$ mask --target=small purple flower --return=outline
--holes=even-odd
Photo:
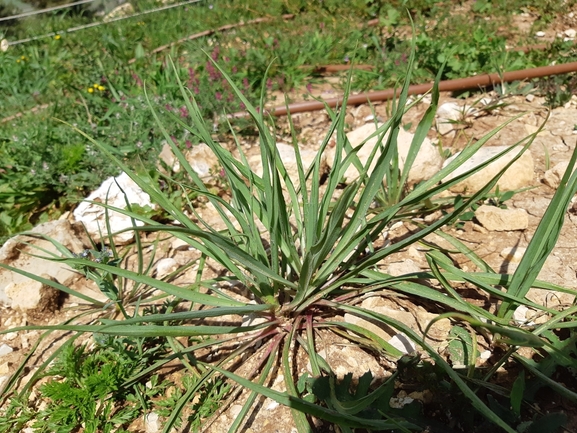
[[[310,93],[312,92],[312,84],[310,83],[309,82],[306,86],[307,91]]]
[[[220,74],[216,69],[212,63],[208,62],[207,61],[206,68],[209,76],[209,80],[213,82],[219,80],[220,76]]]
[[[133,71],[132,76],[132,77],[135,81],[138,87],[143,87],[143,83],[139,76],[135,73]]]
[[[183,106],[181,107],[180,108],[180,116],[183,118],[187,118],[189,115],[189,113],[186,107],[187,106]]]
[[[186,140],[185,143],[186,148],[189,149],[192,147],[192,142],[190,140]]]
[[[211,57],[214,61],[217,61],[219,56],[219,47],[217,46],[215,46],[212,52]]]
[[[222,100],[222,96],[221,92],[216,92],[215,95],[215,99],[219,101]]]
[[[188,80],[188,86],[189,88],[193,88],[196,84],[197,87],[199,84],[199,79],[196,75],[194,70],[191,66],[188,70],[189,79]]]
[[[343,60],[344,60],[345,63],[349,63],[350,61],[350,59],[348,55],[345,55]]]

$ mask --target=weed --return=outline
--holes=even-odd
[[[565,77],[550,77],[544,81],[542,88],[542,92],[544,92],[547,105],[552,108],[563,106],[569,102],[573,95],[573,91],[574,87],[577,83],[577,76],[572,75]]]
[[[29,399],[27,393],[12,400],[4,415],[0,419],[0,431],[7,432],[20,431],[23,425],[29,424],[34,432],[71,432],[82,426],[88,432],[101,431],[105,432],[118,431],[143,413],[147,408],[143,403],[162,393],[167,384],[158,384],[158,376],[152,376],[149,380],[156,386],[149,388],[136,384],[126,387],[125,382],[154,362],[161,354],[162,346],[152,340],[144,341],[99,337],[95,348],[89,351],[85,346],[66,345],[51,367],[42,374],[50,379],[39,387],[41,398]]]

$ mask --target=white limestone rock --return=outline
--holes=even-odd
[[[446,102],[439,106],[436,113],[436,128],[438,133],[443,136],[447,135],[455,130],[458,123],[466,119],[466,117],[472,115],[475,110],[468,106],[461,106],[455,102]]]
[[[213,175],[214,171],[219,165],[218,159],[209,146],[203,143],[194,146],[189,150],[184,153],[184,155],[188,163],[201,179],[205,180],[211,178]]]
[[[11,282],[5,288],[5,294],[11,301],[11,308],[22,311],[26,311],[33,315],[45,315],[55,312],[59,307],[59,300],[61,292],[54,288],[34,280],[28,280],[30,281],[17,283]],[[50,279],[49,275],[43,274],[42,278]]]
[[[545,172],[543,178],[543,182],[550,187],[555,189],[559,187],[562,178],[569,165],[569,161],[565,161],[557,164]]]
[[[19,235],[8,240],[0,249],[0,263],[37,275],[44,275],[64,285],[68,285],[79,276],[69,266],[38,257],[32,255],[47,256],[50,252],[60,257],[60,253],[52,243],[39,236],[35,237],[24,235]],[[55,240],[72,252],[77,253],[81,252],[85,247],[90,245],[81,225],[73,224],[66,220],[58,220],[41,224],[35,227],[31,232],[46,236]],[[5,293],[6,287],[12,284],[33,284],[32,280],[18,273],[0,267],[0,303],[11,305],[12,301]]]
[[[97,203],[82,201],[73,213],[75,220],[83,223],[92,239],[98,242],[102,240],[106,241],[108,234],[106,223],[106,208],[98,203],[106,203],[111,206],[126,209],[126,201],[132,204],[136,204],[142,207],[148,206],[153,207],[149,195],[142,190],[125,172],[118,176],[106,179],[99,188],[89,195],[86,199]],[[109,209],[108,214],[110,226],[112,233],[132,227],[131,217]],[[117,244],[126,244],[132,241],[134,237],[134,231],[127,231],[113,236]],[[141,226],[145,223],[136,220],[136,226]],[[104,239],[101,239],[101,232]]]
[[[13,352],[13,348],[4,343],[3,343],[1,344],[0,345],[0,357],[8,354]]]
[[[166,257],[159,260],[156,265],[156,278],[161,279],[173,272],[178,268],[178,264],[176,260],[170,257]]]
[[[514,190],[529,186],[532,184],[534,176],[534,161],[529,149],[514,163],[510,166],[497,183],[500,191],[507,191]],[[519,153],[513,150],[490,164],[478,172],[450,188],[451,192],[473,194],[481,189]],[[492,147],[482,147],[470,158],[448,176],[444,181],[447,181],[476,167],[508,148],[505,146],[494,146]],[[453,161],[460,153],[457,153],[445,161],[444,167]]]
[[[298,163],[296,153],[293,146],[283,143],[277,143],[277,148],[281,159],[289,177],[295,186],[299,185]],[[317,155],[317,151],[306,149],[299,149],[302,166],[305,173],[312,165]],[[248,159],[250,167],[257,175],[262,176],[263,172],[262,160],[260,155],[256,155]],[[326,156],[324,153],[321,157],[321,173],[326,165]]]
[[[420,148],[416,158],[409,172],[408,179],[408,184],[415,184],[428,179],[439,171],[443,163],[443,159],[436,146],[434,146],[428,138],[425,138]],[[399,164],[402,171],[403,168],[414,136],[415,135],[401,128],[399,131],[397,142],[397,149],[399,157]],[[368,123],[348,133],[347,137],[353,148],[358,146],[366,139],[376,131],[376,127],[374,123]],[[379,141],[379,137],[375,136],[367,141],[358,152],[357,155],[362,164],[366,165],[370,154]],[[359,172],[353,165],[349,165],[343,176],[346,183],[350,183],[359,177]],[[333,165],[335,149],[327,149],[327,162],[329,166]],[[370,171],[374,169],[379,154],[378,152],[371,165]],[[386,143],[388,136],[388,132],[382,138],[381,143]],[[378,124],[379,128],[383,124]]]
[[[491,231],[507,231],[524,230],[528,228],[528,213],[523,209],[502,209],[494,206],[482,205],[475,212],[475,217],[484,228]]]

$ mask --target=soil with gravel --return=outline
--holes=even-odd
[[[547,122],[529,149],[535,164],[530,189],[514,195],[506,204],[509,209],[521,209],[527,212],[528,227],[521,230],[491,231],[474,219],[457,226],[445,227],[445,231],[460,240],[498,272],[514,272],[523,250],[528,245],[555,191],[549,170],[570,159],[577,142],[577,100],[575,96],[564,106],[549,111],[542,96],[515,96],[499,97],[493,91],[463,99],[442,93],[440,104],[449,103],[476,108],[474,115],[464,115],[452,124],[450,130],[443,135],[434,127],[428,137],[438,144],[440,150],[455,153],[505,122],[520,115],[490,141],[487,146],[512,145]],[[318,344],[324,351],[323,355],[339,377],[350,372],[357,378],[369,370],[382,380],[390,375],[396,365],[394,361],[365,351],[330,333],[320,333]],[[562,234],[540,275],[539,279],[577,290],[577,259],[573,251],[577,242],[577,204],[566,212]],[[58,296],[47,305],[33,311],[12,308],[0,302],[0,331],[26,325],[51,325],[60,324],[78,314],[80,300]],[[266,398],[260,398],[243,432],[266,433],[286,433],[295,431],[290,410]],[[0,356],[0,378],[5,380],[14,373],[41,335],[41,330],[0,335],[0,347],[7,346],[13,351]],[[303,149],[318,150],[331,121],[325,112],[317,111],[292,115],[298,142]],[[346,122],[351,130],[373,121],[375,116],[385,121],[390,115],[390,101],[347,108]],[[50,337],[41,341],[34,356],[29,360],[20,384],[21,388],[36,370],[71,334],[55,331]],[[217,433],[226,431],[239,412],[246,395],[242,391],[221,407],[217,414],[204,424],[203,431]],[[543,413],[562,410],[570,416],[565,431],[577,431],[577,407],[557,395],[544,391],[539,396],[539,407]],[[389,257],[380,265],[385,269],[410,264],[411,271],[428,269],[423,247],[413,246]],[[181,266],[198,258],[198,253],[183,247],[171,238],[158,243],[156,262],[169,257]],[[441,411],[444,402],[432,401],[426,389],[415,391],[410,379],[399,383],[398,399],[409,395],[421,401],[430,414]],[[429,313],[426,305],[416,305],[410,299],[387,298],[387,307],[402,310],[417,319]],[[413,132],[428,106],[424,99],[408,111],[403,121],[406,129]],[[551,297],[537,291],[534,295],[536,301],[551,307],[573,303],[572,296]],[[335,79],[312,89],[312,96],[331,99],[341,93],[331,83],[339,80]],[[91,282],[77,277],[71,287],[97,299],[104,299]],[[536,17],[526,14],[515,16],[515,24],[505,31],[516,28],[522,33],[528,32]],[[494,308],[494,300],[472,290],[467,292],[470,303],[490,309]],[[542,39],[549,41],[558,33],[577,26],[577,21],[558,21]],[[280,118],[275,122],[279,140],[289,144],[291,140],[287,118]],[[401,239],[414,228],[410,221],[395,227],[389,234],[389,241]],[[455,264],[465,271],[475,271],[475,267],[465,255],[452,254]],[[242,145],[249,158],[259,154],[257,141],[245,138]],[[577,381],[573,376],[563,373],[555,379],[573,390],[577,388]],[[516,377],[517,369],[501,371],[501,382],[510,384]],[[194,281],[195,269],[176,278],[175,283],[188,284]],[[282,391],[282,374],[278,372],[268,382],[272,388]],[[128,428],[135,432],[153,431],[140,419]],[[182,380],[182,372],[176,369],[166,372],[165,377],[177,383]],[[333,426],[315,420],[315,432],[336,431]],[[432,235],[427,241],[452,249],[440,236]],[[209,263],[205,277],[218,275],[224,271]],[[198,208],[202,218],[209,221],[216,216],[207,208]],[[296,369],[308,370],[306,358],[303,353]],[[221,137],[223,146],[234,147],[232,137]],[[154,242],[154,236],[143,235],[144,242]],[[78,339],[77,343],[90,342],[89,336]],[[128,255],[129,267],[134,263],[134,255]],[[480,351],[492,349],[481,342]],[[236,290],[231,290],[231,295],[243,299]],[[291,96],[300,101],[301,90]],[[82,319],[87,321],[97,318],[96,314]],[[478,363],[490,362],[491,355]],[[278,94],[280,103],[285,99]],[[250,362],[244,367],[250,369]]]
[[[471,140],[476,140],[509,119],[522,114],[489,142],[488,146],[511,145],[534,131],[545,121],[545,126],[529,149],[536,165],[530,189],[515,195],[505,204],[511,209],[524,209],[528,215],[528,226],[525,230],[489,231],[474,219],[457,227],[451,226],[444,229],[473,250],[494,269],[501,272],[513,272],[518,264],[520,255],[514,254],[527,246],[556,189],[542,182],[547,170],[559,163],[569,160],[577,139],[574,128],[577,118],[577,98],[573,98],[566,106],[549,111],[541,97],[527,98],[521,95],[498,99],[494,93],[459,100],[443,94],[440,103],[453,102],[460,106],[471,105],[483,98],[497,102],[498,107],[485,111],[481,108],[474,117],[465,117],[444,137],[433,128],[429,136],[441,148],[455,152],[462,148]],[[327,359],[334,371],[341,375],[351,371],[356,378],[369,370],[382,378],[388,376],[395,367],[392,361],[366,352],[343,340],[327,335],[319,335]],[[568,209],[562,234],[539,277],[543,280],[577,290],[577,260],[572,252],[577,242],[577,215],[573,209]],[[53,303],[51,308],[31,313],[2,306],[0,330],[27,324],[40,324],[45,325],[61,323],[76,314],[77,299],[68,298]],[[294,431],[290,410],[264,398],[259,401],[244,431],[266,433]],[[324,112],[311,112],[294,115],[293,120],[298,133],[298,139],[304,149],[318,150],[328,128],[329,118]],[[39,331],[4,334],[0,340],[15,351],[0,357],[0,375],[6,376],[13,373],[40,335]],[[353,129],[373,120],[373,116],[387,120],[390,103],[379,103],[372,107],[365,105],[347,108],[347,123]],[[246,395],[240,393],[212,421],[205,424],[205,431],[223,432],[236,416]],[[411,247],[387,258],[380,266],[411,263],[414,269],[427,270],[424,248]],[[577,428],[577,409],[559,397],[545,393],[540,404],[543,411],[563,410],[571,415],[568,432]],[[28,367],[29,374],[49,356],[56,347],[66,339],[67,334],[61,332],[42,342]],[[156,259],[171,257],[181,264],[195,258],[195,253],[178,247],[170,239],[160,242]],[[429,104],[425,101],[415,105],[404,118],[405,127],[412,132]],[[276,122],[281,141],[290,142],[287,119],[280,118]],[[390,240],[400,239],[411,230],[411,223],[403,223],[390,233]],[[464,255],[454,254],[454,260],[464,270],[472,271],[476,269]],[[73,285],[95,297],[99,297],[93,286],[79,278]],[[491,307],[491,301],[472,291],[469,299],[473,304]],[[398,307],[417,315],[417,310],[424,308],[405,300],[396,302]],[[544,298],[539,300],[549,306],[560,303],[571,303],[572,299],[554,299]],[[248,142],[244,146],[248,156],[259,154],[257,146]],[[282,391],[282,375],[271,379],[270,386]],[[443,238],[432,235],[429,240],[444,246]],[[141,421],[130,427],[134,431],[145,431]],[[318,422],[317,431],[331,431],[331,427]],[[209,209],[200,209],[204,219],[211,220]],[[186,284],[191,275],[183,275],[178,281]],[[567,387],[576,380],[571,377],[566,377]],[[179,374],[172,372],[171,379],[179,381]],[[222,271],[214,267],[210,272],[217,274]],[[301,369],[306,369],[306,362],[303,356]],[[512,381],[514,377],[502,379]]]

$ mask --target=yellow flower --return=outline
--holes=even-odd
[[[96,90],[97,88],[98,90],[99,84],[93,84],[93,86]]]
[[[22,55],[24,56],[21,56],[21,60],[25,61],[27,59],[26,56]]]
[[[101,85],[99,85],[98,88],[98,90],[102,92],[103,91],[105,90],[105,87]]]
[[[18,59],[17,58],[16,63],[20,63],[21,61],[22,60]]]
[[[89,89],[88,87],[88,92],[91,93],[95,92],[94,91],[94,88],[90,87]]]
[[[61,35],[58,34],[54,36],[54,39],[57,40],[61,39]]]

